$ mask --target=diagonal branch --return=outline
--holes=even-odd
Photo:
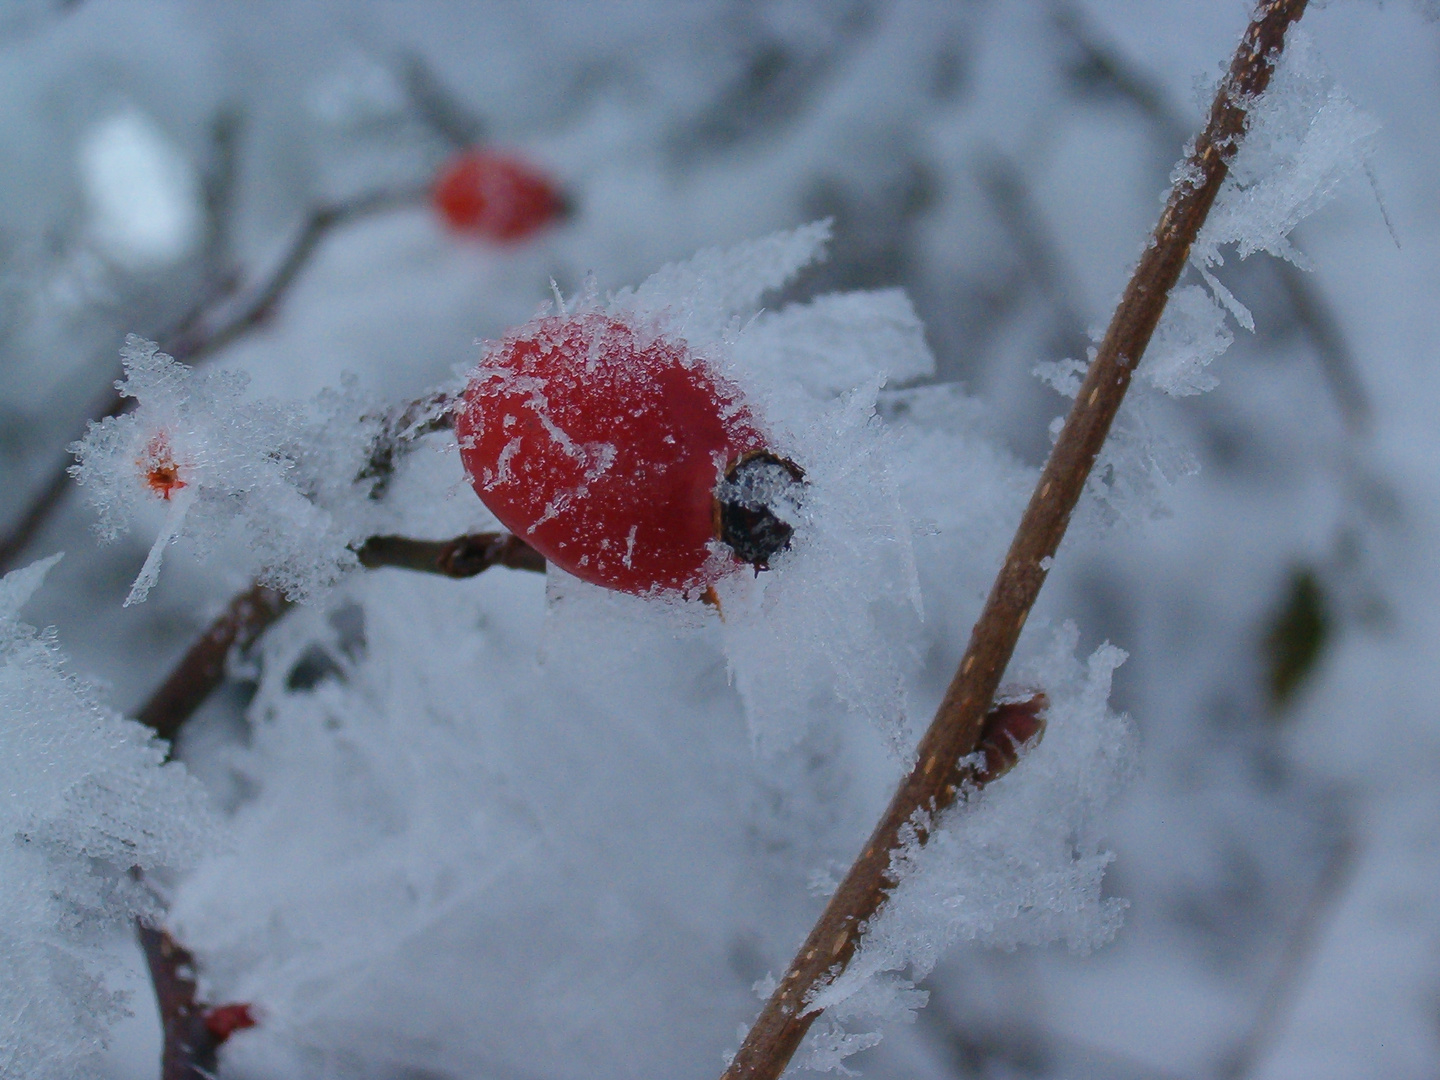
[[[780,1076],[818,1013],[808,1007],[814,993],[850,961],[861,935],[892,887],[891,858],[904,832],[912,830],[924,844],[934,819],[964,791],[971,776],[962,761],[976,748],[985,716],[1134,371],[1147,346],[1246,128],[1246,105],[1266,88],[1289,26],[1303,14],[1306,0],[1265,0],[1258,7],[1216,95],[1206,127],[1183,166],[1152,237],[1127,286],[1030,501],[958,669],[917,751],[916,766],[901,784],[866,845],[766,1004],[721,1080],[773,1080]]]
[[[258,582],[235,597],[186,652],[167,678],[138,711],[135,719],[154,730],[156,735],[173,743],[180,727],[224,679],[227,659],[233,649],[244,651],[293,604],[282,593]]]
[[[141,707],[135,718],[172,744],[182,726],[209,695],[224,681],[227,658],[233,649],[246,650],[293,605],[282,593],[258,582],[236,596],[182,656],[164,682]],[[504,533],[477,533],[442,541],[417,540],[398,536],[372,537],[356,549],[360,563],[367,568],[394,567],[458,578],[473,577],[494,566],[538,572],[545,571],[544,557],[517,537]]]
[[[174,341],[162,343],[162,347],[178,359],[192,363],[198,362],[263,324],[274,312],[280,301],[309,262],[326,236],[335,229],[359,219],[418,203],[426,197],[427,191],[418,189],[374,192],[312,209],[273,272],[230,317],[210,326],[177,336]]]
[[[1372,409],[1351,348],[1322,292],[1305,272],[1288,260],[1275,259],[1264,262],[1288,302],[1292,316],[1310,340],[1322,375],[1351,434],[1361,434],[1368,428]],[[1148,120],[1168,149],[1185,138],[1187,126],[1168,102],[1161,86],[1144,72],[1130,65],[1122,55],[1101,41],[1081,11],[1068,0],[1059,0],[1053,13],[1054,22],[1078,54],[1069,74],[1082,89],[1113,94],[1132,105]]]

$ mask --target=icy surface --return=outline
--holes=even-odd
[[[100,1060],[109,1025],[134,1005],[109,985],[106,935],[137,917],[160,919],[164,908],[140,875],[189,870],[213,841],[214,822],[205,793],[180,764],[162,765],[165,753],[144,728],[103,707],[93,689],[70,674],[55,642],[19,621],[19,612],[59,556],[8,573],[0,583],[0,868],[0,1075],[17,1080],[65,1080],[102,1075]]]

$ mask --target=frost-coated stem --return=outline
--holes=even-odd
[[[916,766],[901,784],[866,845],[764,1007],[721,1080],[773,1080],[781,1075],[818,1013],[805,1010],[816,989],[845,969],[869,920],[886,898],[893,852],[906,828],[914,828],[923,844],[934,817],[953,802],[969,777],[958,763],[975,749],[991,702],[1133,374],[1187,260],[1191,246],[1214,201],[1245,128],[1247,105],[1267,86],[1289,26],[1303,14],[1307,0],[1270,0],[1260,3],[1216,95],[1206,127],[1181,169],[1152,237],[1129,282],[1039,480],[953,680],[917,750]]]
[[[182,726],[200,705],[224,680],[226,661],[232,649],[245,650],[293,605],[281,592],[258,583],[238,594],[178,661],[168,677],[141,708],[135,719],[153,729],[158,736],[172,742]],[[360,563],[367,568],[396,567],[457,578],[473,577],[494,566],[544,572],[544,558],[520,539],[507,533],[466,534],[446,541],[418,540],[395,536],[373,536],[356,550]]]
[[[167,932],[138,921],[137,933],[155,989],[163,1036],[161,1063],[161,1080],[206,1080],[214,1077],[219,1043],[205,1023],[204,1007],[196,998],[197,987],[193,956],[173,940]]]
[[[543,556],[518,537],[507,533],[482,533],[462,536],[443,541],[428,541],[396,536],[376,536],[369,539],[355,551],[360,563],[367,568],[395,567],[456,578],[472,577],[496,565],[544,573],[546,564]]]
[[[245,650],[292,605],[281,592],[257,583],[235,597],[187,651],[164,682],[139,710],[136,719],[154,730],[157,736],[173,742],[181,726],[217,686],[224,680],[226,661],[232,649]]]

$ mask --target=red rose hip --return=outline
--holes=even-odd
[[[455,421],[462,459],[471,484],[499,521],[561,568],[593,584],[638,594],[665,592],[700,593],[743,561],[759,569],[790,540],[792,528],[773,512],[777,498],[792,500],[802,478],[799,468],[764,451],[765,441],[734,388],[717,378],[684,342],[645,333],[622,318],[598,312],[539,318],[491,347],[467,387]]]
[[[503,242],[518,241],[565,214],[565,201],[558,189],[539,173],[515,158],[483,150],[467,150],[452,158],[439,173],[432,195],[434,205],[446,223],[455,231]]]

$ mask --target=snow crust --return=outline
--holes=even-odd
[[[154,876],[187,871],[218,841],[218,827],[204,790],[179,763],[164,764],[164,751],[146,729],[103,706],[95,690],[70,673],[52,634],[40,634],[19,620],[19,612],[60,556],[53,556],[0,578],[0,905],[0,1075],[17,1080],[66,1080],[104,1076],[102,1056],[110,1025],[134,1005],[110,981],[106,935],[136,918],[161,919],[165,908],[155,893]]]

